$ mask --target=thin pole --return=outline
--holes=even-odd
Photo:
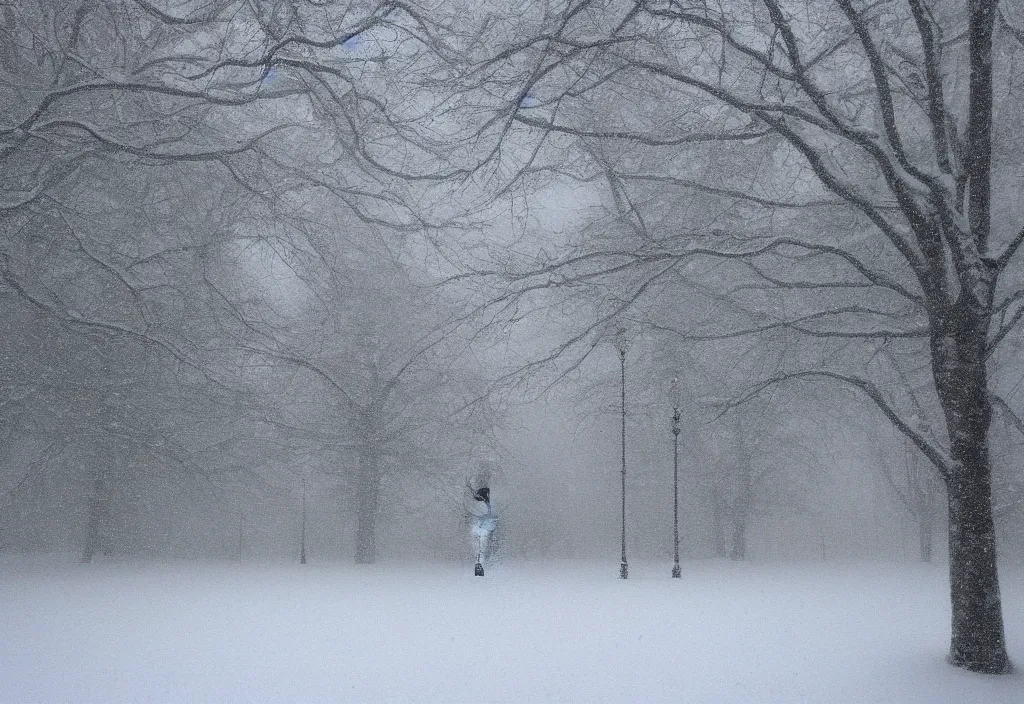
[[[622,505],[621,550],[620,579],[628,579],[628,566],[626,550],[626,414],[625,381],[625,364],[626,352],[623,348],[620,352],[621,386],[621,439],[622,461],[621,475]]]
[[[302,519],[301,534],[300,564],[306,564],[306,520],[307,516],[306,507],[306,477],[303,477]]]
[[[672,572],[672,578],[679,578],[681,575],[681,570],[679,562],[679,534],[678,511],[679,504],[678,499],[678,438],[680,431],[679,424],[680,414],[677,407],[673,411],[673,476],[674,480],[673,484],[674,490],[674,564]]]

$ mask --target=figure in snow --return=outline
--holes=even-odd
[[[468,486],[471,495],[467,504],[467,509],[471,517],[471,531],[476,552],[476,561],[473,573],[478,576],[484,576],[483,562],[489,557],[492,536],[497,526],[497,516],[493,509],[490,490],[490,467],[486,464],[483,469]]]

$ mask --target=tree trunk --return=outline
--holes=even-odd
[[[109,529],[109,513],[110,493],[106,481],[101,478],[93,481],[93,491],[90,497],[85,539],[81,561],[83,563],[89,563],[98,550],[103,549],[105,554],[109,554],[109,547],[105,538],[105,534]]]
[[[712,504],[712,544],[715,557],[725,557],[727,553],[725,531],[725,509],[724,502],[720,495],[720,491],[717,487],[713,487],[711,492]]]
[[[730,552],[730,559],[737,561],[741,561],[745,559],[747,546],[747,527],[746,520],[734,520]]]
[[[747,552],[747,533],[754,503],[754,492],[753,469],[750,457],[743,433],[743,427],[738,415],[735,424],[735,429],[738,446],[737,467],[739,474],[737,478],[736,495],[732,503],[731,515],[733,527],[730,555],[731,560],[741,561],[745,559]]]
[[[936,386],[951,442],[951,466],[948,479],[949,535],[949,556],[952,621],[950,662],[975,672],[1006,673],[1011,667],[1006,650],[996,556],[995,531],[991,499],[991,469],[988,441],[992,410],[988,394],[986,359],[986,343],[989,320],[981,303],[963,291],[957,304],[933,326],[932,360]]]
[[[376,521],[379,503],[380,485],[379,459],[374,449],[366,447],[360,457],[357,493],[357,520],[355,561],[361,564],[373,564],[376,559]]]
[[[933,549],[933,540],[934,524],[933,507],[929,504],[922,507],[922,511],[919,516],[920,561],[930,563],[932,559]]]
[[[932,309],[932,365],[951,443],[952,466],[948,477],[950,572],[952,612],[951,663],[982,673],[1007,673],[1011,668],[1006,650],[996,556],[995,534],[991,498],[991,467],[988,445],[991,411],[987,375],[988,342],[998,270],[992,262],[967,260],[958,264],[959,292],[950,310]],[[997,2],[993,0],[968,0],[970,75],[966,160],[969,228],[977,252],[988,252],[990,229],[993,85],[992,39]]]
[[[917,450],[912,450],[908,458],[907,471],[908,500],[907,507],[911,516],[916,519],[919,538],[919,556],[921,561],[925,563],[931,563],[933,552],[933,541],[935,521],[935,509],[934,482],[930,468],[922,466]]]
[[[953,664],[983,673],[1002,673],[1010,671],[1010,664],[1006,650],[996,556],[995,533],[991,502],[991,482],[987,448],[983,438],[972,438],[973,442],[954,442],[954,458],[960,462],[950,483],[949,498],[949,550],[952,621],[950,659]],[[969,452],[962,445],[973,445]]]

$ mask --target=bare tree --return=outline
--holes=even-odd
[[[193,223],[191,233],[160,226],[173,219],[181,227],[184,203],[208,216],[216,199],[234,186],[258,209],[278,209],[283,193],[301,188],[329,193],[368,220],[412,223],[415,219],[394,194],[400,189],[378,168],[376,181],[366,175],[373,158],[360,159],[362,140],[399,132],[381,109],[385,57],[398,61],[394,32],[406,37],[416,18],[399,3],[367,3],[341,9],[312,3],[302,7],[272,1],[224,0],[183,11],[170,3],[135,0],[83,0],[71,3],[32,0],[0,7],[0,92],[0,260],[8,282],[66,321],[142,338],[187,357],[173,338],[177,331],[155,329],[145,319],[149,300],[168,293],[159,268],[178,257],[196,257],[225,240],[212,223]],[[51,245],[73,250],[74,262],[64,262],[94,281],[114,279],[135,310],[117,320],[67,309],[58,286],[51,297],[38,295],[42,276],[49,289],[66,269],[31,261],[32,249]],[[128,217],[141,203],[146,205],[148,219]]]
[[[197,7],[138,0],[84,0],[72,3],[32,0],[0,8],[0,231],[0,277],[4,290],[60,324],[67,333],[125,339],[229,394],[266,382],[266,367],[277,365],[312,374],[336,391],[350,411],[327,445],[361,451],[360,555],[373,560],[373,523],[383,466],[392,461],[381,448],[397,425],[421,426],[387,407],[423,358],[415,345],[386,347],[407,332],[429,349],[431,342],[399,324],[390,338],[370,329],[389,314],[386,300],[354,312],[336,280],[316,279],[317,246],[301,238],[310,200],[341,202],[355,222],[385,224],[410,233],[424,224],[419,212],[404,204],[401,183],[389,172],[388,159],[409,166],[429,144],[405,138],[420,106],[391,98],[401,92],[399,77],[424,52],[440,46],[412,4],[386,2],[332,4],[223,0]],[[304,320],[264,325],[266,311],[238,284],[261,265],[253,257],[270,258],[290,275],[262,269],[286,289],[307,287],[295,296],[324,296],[338,306],[330,315],[309,305]],[[93,552],[113,482],[101,476],[88,488],[95,496],[86,552]],[[348,326],[312,340],[309,327],[317,316]],[[81,425],[110,436],[108,427],[81,408]],[[352,359],[335,358],[327,347],[347,341]],[[303,427],[291,440],[309,444],[315,434]],[[291,347],[304,333],[316,351]],[[195,448],[185,445],[178,460],[189,465]],[[85,362],[76,371],[102,387]]]
[[[353,210],[333,207],[330,200],[299,201],[294,213],[277,221],[287,231],[281,237],[261,238],[247,248],[249,256],[219,278],[216,286],[233,315],[232,324],[221,328],[220,346],[236,357],[289,381],[280,392],[289,400],[278,409],[279,427],[298,441],[330,451],[330,462],[320,463],[321,471],[342,476],[348,482],[355,520],[355,560],[364,564],[376,561],[378,525],[387,508],[380,505],[387,478],[416,473],[425,483],[456,479],[476,445],[487,445],[494,420],[493,410],[485,397],[481,366],[466,354],[466,342],[457,333],[457,308],[432,288],[430,278],[415,269],[396,232],[363,222]],[[274,228],[267,220],[260,229]]]
[[[902,448],[903,452],[897,454],[892,462],[884,458],[878,462],[885,479],[903,510],[907,512],[917,525],[920,561],[931,562],[933,553],[933,543],[935,527],[940,515],[938,502],[941,496],[940,482],[929,468],[922,463],[919,450],[911,445]]]
[[[616,216],[618,239],[554,257],[522,258],[513,265],[476,271],[509,287],[494,306],[509,306],[540,289],[615,285],[599,318],[621,315],[680,280],[712,280],[756,289],[742,304],[756,323],[737,329],[684,329],[689,339],[735,337],[786,328],[814,338],[853,341],[866,350],[914,338],[927,340],[932,391],[942,415],[925,434],[896,399],[865,374],[866,361],[823,368],[786,368],[757,384],[740,402],[782,382],[832,381],[861,392],[923,453],[948,486],[952,616],[951,663],[980,672],[1009,672],[1000,604],[987,439],[991,420],[989,358],[1023,318],[1017,254],[1024,232],[992,197],[1010,186],[998,176],[1019,170],[1019,148],[1007,128],[1017,113],[1010,68],[1022,49],[1017,34],[992,0],[957,3],[913,1],[878,5],[842,0],[827,4],[770,0],[754,3],[621,2],[598,7],[584,0],[553,11],[537,3],[517,17],[521,31],[512,30],[508,16],[489,16],[473,47],[478,60],[465,75],[466,91],[488,90],[493,108],[477,134],[494,145],[482,167],[512,155],[514,179],[554,171],[579,179],[606,178],[611,196],[628,205],[629,219]],[[681,223],[670,206],[700,201],[719,203],[714,214]],[[585,347],[592,329],[577,331],[558,353]],[[576,145],[596,143],[613,158],[592,159]]]

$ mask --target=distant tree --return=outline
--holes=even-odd
[[[713,460],[709,459],[704,480],[708,482],[712,505],[712,537],[716,554],[735,560],[748,559],[750,531],[756,517],[781,512],[791,515],[806,509],[806,498],[820,471],[813,463],[813,456],[793,434],[774,414],[778,413],[792,423],[800,423],[802,419],[789,417],[778,409],[766,408],[759,413],[741,412],[713,423],[714,444],[720,447]]]
[[[429,36],[414,7],[399,3],[282,3],[275,0],[220,0],[202,5],[136,0],[85,0],[67,3],[30,0],[0,7],[0,286],[61,326],[61,334],[143,346],[142,356],[202,380],[227,396],[268,383],[267,360],[291,364],[303,356],[269,337],[259,315],[265,312],[232,278],[261,266],[252,260],[276,249],[293,256],[306,243],[290,241],[308,215],[299,204],[310,197],[342,204],[355,220],[411,231],[428,224],[402,200],[402,183],[388,173],[387,154],[407,165],[416,145],[403,134],[402,102],[389,100],[403,71],[429,46],[410,30]],[[94,386],[104,413],[123,422],[133,390],[117,390],[117,370],[103,375],[88,358],[70,360],[69,375]],[[124,457],[155,429],[130,426],[137,435],[125,441],[92,409],[67,407],[79,428],[93,430],[96,456]],[[106,509],[114,482],[109,471],[86,487],[97,515]],[[370,383],[347,400],[363,405],[344,422],[377,417]],[[225,458],[193,462],[194,447],[185,442],[172,465],[195,474]],[[292,431],[287,443],[310,443],[310,434]],[[394,390],[389,370],[382,371],[384,396]],[[90,546],[104,521],[96,519],[87,530]],[[307,359],[301,367],[339,381]],[[135,456],[121,465],[153,464],[157,460]],[[151,390],[174,398],[173,384]],[[365,466],[382,461],[367,450]],[[234,407],[236,418],[245,419],[247,408]],[[136,413],[137,426],[153,419]],[[349,443],[334,433],[335,446]],[[291,262],[301,272],[306,260]],[[265,415],[279,416],[280,404]],[[359,543],[368,545],[364,526]]]
[[[487,399],[482,367],[467,354],[467,344],[458,333],[458,307],[432,289],[430,277],[416,271],[397,233],[363,222],[352,211],[332,209],[330,203],[315,198],[297,207],[305,216],[281,222],[288,235],[249,247],[251,262],[241,262],[225,278],[219,290],[242,324],[226,330],[220,344],[250,365],[293,380],[285,391],[287,401],[279,408],[282,433],[330,452],[330,461],[319,463],[323,472],[340,475],[347,482],[354,501],[356,562],[375,562],[382,492],[388,476],[419,474],[425,481],[444,475],[456,482],[474,449],[489,444],[495,414]]]
[[[941,487],[939,481],[928,467],[924,466],[916,447],[905,447],[903,453],[897,453],[891,463],[883,459],[880,463],[883,475],[900,505],[917,524],[920,561],[931,562],[933,554],[933,541],[935,526],[940,515],[938,502],[941,495]]]

